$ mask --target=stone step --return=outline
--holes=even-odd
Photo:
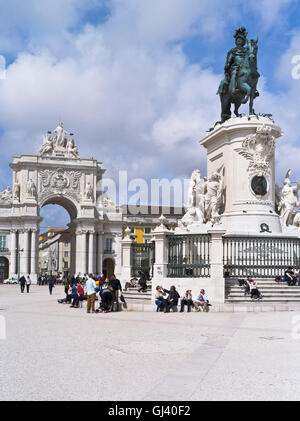
[[[290,287],[289,289],[283,288],[262,287],[261,287],[259,287],[259,290],[268,293],[268,292],[283,293],[287,293],[300,294],[300,288],[295,289],[297,288]],[[228,290],[228,293],[235,292],[235,293],[244,294],[244,291],[239,288],[230,288],[232,289]]]
[[[231,302],[234,303],[239,302],[243,303],[248,302],[248,303],[253,302],[259,302],[263,303],[270,302],[291,303],[300,303],[300,296],[298,299],[294,297],[286,298],[288,297],[265,297],[264,296],[262,300],[253,300],[252,301],[250,297],[233,297],[229,298],[226,298],[225,301],[227,303]]]
[[[128,293],[124,293],[123,295],[126,301],[130,301],[134,300],[139,301],[143,300],[150,301],[152,300],[152,294],[146,293]]]

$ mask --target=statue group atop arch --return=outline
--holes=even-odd
[[[44,138],[43,144],[40,149],[41,156],[54,154],[54,153],[66,155],[70,157],[78,158],[78,148],[75,144],[74,137],[73,139],[74,133],[69,133],[64,129],[62,121],[60,122],[57,127],[52,133],[50,130]],[[68,140],[67,135],[71,136]],[[55,136],[50,136],[55,133]]]

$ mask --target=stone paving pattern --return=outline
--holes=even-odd
[[[184,313],[126,312],[103,314],[86,314],[85,309],[70,309],[68,305],[57,304],[57,298],[63,297],[63,286],[56,287],[51,297],[47,287],[31,286],[31,294],[21,294],[18,286],[10,285],[6,286],[0,285],[0,315],[5,317],[7,325],[7,340],[0,340],[0,400],[184,400],[298,400],[300,387],[300,340],[292,337],[293,318],[297,315],[300,325],[300,311],[280,312],[250,312]]]

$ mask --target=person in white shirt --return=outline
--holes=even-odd
[[[201,311],[201,308],[204,312],[208,312],[209,310],[208,303],[208,299],[204,289],[201,289],[199,294],[194,302],[195,310],[199,312]]]
[[[31,279],[29,275],[26,277],[26,283],[27,293],[29,293],[29,291],[31,283]]]
[[[90,313],[92,309],[92,313],[95,313],[95,307],[96,289],[97,287],[94,279],[93,278],[93,274],[89,274],[89,276],[86,282],[87,303],[87,313]]]

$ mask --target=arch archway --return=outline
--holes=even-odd
[[[115,261],[111,258],[105,258],[103,262],[103,272],[104,276],[110,279],[110,277],[114,274],[115,268]]]
[[[43,275],[57,275],[66,278],[74,275],[76,262],[76,254],[74,238],[75,233],[70,227],[73,218],[77,217],[77,211],[73,204],[64,198],[58,198],[54,197],[43,203],[39,210],[42,221],[40,224],[39,251],[39,272]]]
[[[2,282],[6,279],[8,279],[9,275],[9,260],[5,257],[1,256],[0,259],[0,282]]]

